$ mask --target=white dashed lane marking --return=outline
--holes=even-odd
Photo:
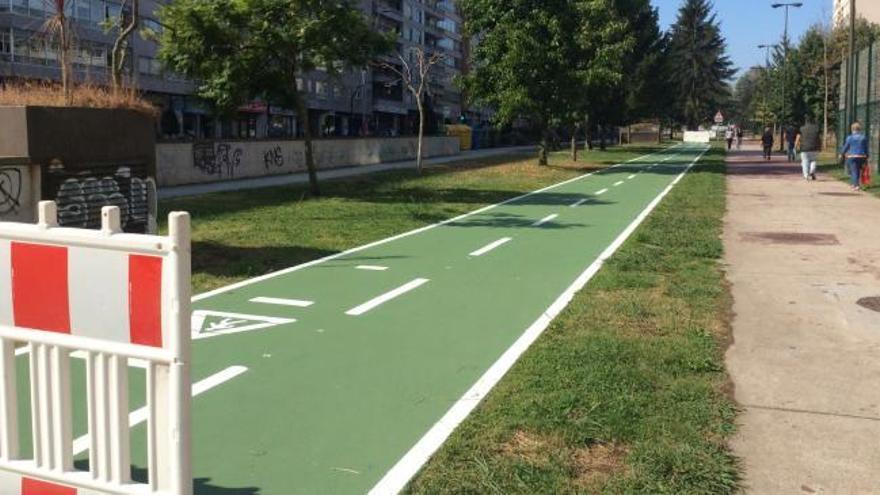
[[[289,299],[266,297],[257,297],[250,300],[250,302],[275,305],[298,307],[308,307],[313,305],[314,301],[309,301],[293,299]]]
[[[533,226],[539,226],[549,222],[553,220],[559,216],[558,214],[552,214],[534,223],[533,222]]]
[[[417,278],[408,283],[370,300],[363,304],[349,310],[345,314],[352,316],[359,316],[389,301],[417,288],[429,282],[429,279]]]
[[[512,240],[509,236],[495,241],[477,250],[470,253],[470,256],[478,257],[483,255],[491,251]]]

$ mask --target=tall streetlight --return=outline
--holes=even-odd
[[[803,2],[785,2],[772,4],[773,9],[784,8],[785,12],[784,34],[783,41],[784,56],[783,63],[782,86],[782,105],[781,126],[783,130],[781,145],[781,150],[784,150],[784,134],[786,115],[787,111],[786,104],[786,89],[787,69],[788,47],[788,32],[789,8],[799,8],[803,6]]]
[[[773,44],[760,44],[757,48],[765,50],[765,78],[763,94],[762,113],[762,124],[765,129],[767,125],[767,101],[766,103],[767,96],[767,92],[769,89],[770,61],[770,50],[775,48],[779,45]],[[764,130],[762,127],[762,133]]]
[[[847,98],[846,115],[847,121],[844,126],[847,127],[856,120],[856,107],[858,100],[856,93],[855,79],[857,74],[855,66],[856,50],[856,0],[850,0],[850,14],[849,18],[850,24],[849,29],[850,33],[849,46],[849,59],[847,63]]]

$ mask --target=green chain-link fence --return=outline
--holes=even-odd
[[[850,125],[854,120],[863,123],[866,135],[871,137],[872,152],[877,153],[880,149],[880,93],[880,43],[877,43],[860,52],[855,60],[855,78],[854,97],[855,109],[854,113],[847,111],[853,103],[848,96],[853,94],[847,91],[848,80],[846,76],[849,72],[848,61],[844,61],[842,69],[845,76],[841,78],[840,105],[838,113],[838,143],[842,143],[849,132]]]

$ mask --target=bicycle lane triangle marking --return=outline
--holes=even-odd
[[[192,314],[191,324],[193,340],[201,339],[224,335],[265,329],[295,322],[295,319],[225,312],[206,310],[195,310]]]

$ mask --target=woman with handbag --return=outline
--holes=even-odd
[[[863,169],[867,164],[869,156],[869,143],[867,138],[862,131],[862,126],[858,121],[851,125],[852,134],[848,136],[841,150],[842,156],[851,179],[851,188],[855,191],[861,190],[860,183]]]

